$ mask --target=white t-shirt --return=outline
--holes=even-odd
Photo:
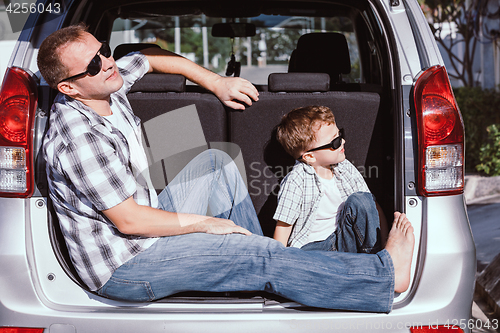
[[[318,177],[320,179],[323,189],[323,195],[320,200],[316,214],[316,218],[311,227],[310,233],[308,237],[308,243],[316,241],[321,241],[327,238],[336,230],[337,224],[337,216],[342,208],[344,203],[341,198],[341,195],[336,183],[335,177],[329,180]]]
[[[104,117],[109,120],[114,127],[120,130],[127,140],[130,152],[130,159],[132,166],[132,171],[138,183],[148,187],[151,198],[151,203],[152,207],[158,207],[158,200],[156,191],[153,186],[150,178],[148,161],[142,142],[142,132],[140,126],[132,126],[122,114],[119,108],[112,104],[111,107],[113,114],[109,116]]]

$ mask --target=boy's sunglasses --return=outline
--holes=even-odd
[[[331,149],[335,150],[339,148],[342,144],[342,140],[344,139],[344,129],[342,128],[340,129],[339,130],[339,135],[335,138],[329,143],[325,145],[315,148],[309,150],[306,152],[309,152],[326,149]]]
[[[108,44],[104,42],[103,42],[101,47],[89,64],[86,71],[70,77],[64,79],[59,82],[59,83],[64,81],[73,80],[84,76],[88,74],[88,75],[93,76],[97,75],[101,70],[102,66],[102,62],[100,56],[101,55],[107,58],[111,57],[111,50]]]

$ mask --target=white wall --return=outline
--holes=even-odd
[[[7,66],[8,63],[12,54],[12,52],[17,41],[15,40],[2,40],[4,41],[0,41],[0,86],[3,81],[3,79]]]

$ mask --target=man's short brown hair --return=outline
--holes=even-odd
[[[330,108],[323,106],[308,106],[295,109],[291,111],[283,117],[280,123],[277,127],[277,138],[287,153],[296,159],[299,159],[302,154],[310,148],[311,143],[315,140],[317,131],[322,124],[335,124],[335,118]]]
[[[42,43],[38,52],[37,61],[38,67],[43,77],[50,87],[57,89],[57,84],[65,78],[69,77],[69,70],[62,62],[60,56],[60,48],[68,43],[82,40],[83,35],[87,32],[87,27],[82,23],[70,26],[56,31],[47,37]]]

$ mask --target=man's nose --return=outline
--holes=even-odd
[[[100,54],[102,65],[102,69],[103,71],[107,71],[108,69],[112,68],[114,64],[114,60],[112,56],[111,56],[107,58],[101,54]]]

